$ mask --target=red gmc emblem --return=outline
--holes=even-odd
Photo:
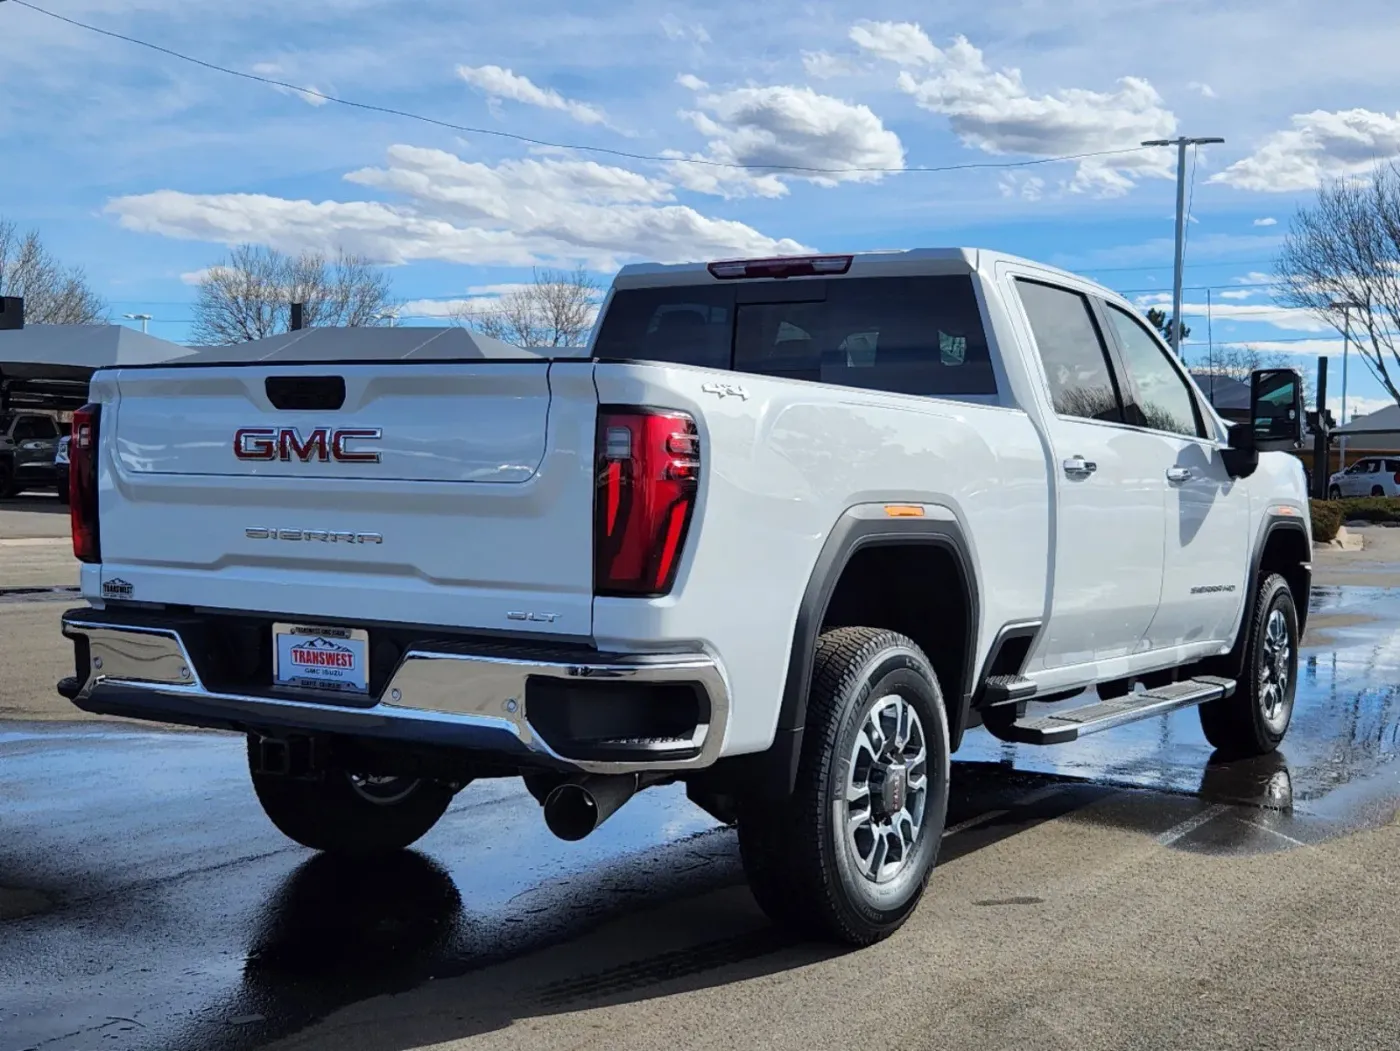
[[[382,430],[378,428],[347,429],[315,428],[303,438],[295,427],[276,428],[242,428],[236,431],[233,440],[233,452],[238,459],[248,461],[276,461],[289,462],[295,458],[306,464],[310,461],[352,463],[381,463],[380,451],[351,450],[347,443],[382,439]]]

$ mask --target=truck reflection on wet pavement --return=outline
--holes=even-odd
[[[650,790],[581,844],[559,842],[546,830],[537,805],[515,782],[478,782],[459,795],[450,813],[413,851],[367,864],[313,855],[279,838],[251,798],[240,739],[90,723],[59,725],[9,723],[0,727],[0,1049],[47,1048],[253,1047],[355,1001],[409,988],[583,936],[608,919],[743,883],[733,834],[688,803],[679,787]],[[1239,763],[1213,757],[1189,709],[1054,749],[1009,745],[973,731],[957,758],[942,865],[1052,818],[1111,824],[1175,850],[1222,854],[1288,850],[1388,819],[1399,795],[1393,762],[1400,745],[1400,640],[1400,594],[1380,590],[1321,588],[1314,593],[1313,641],[1304,650],[1293,726],[1279,754]],[[673,976],[772,953],[782,945],[754,908],[718,928],[704,916],[674,935],[674,952],[652,958],[648,971]],[[559,981],[542,1004],[658,978],[625,969],[602,977]],[[1025,904],[989,899],[980,906]]]

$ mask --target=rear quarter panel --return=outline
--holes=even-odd
[[[702,440],[702,480],[694,521],[672,595],[654,600],[598,598],[594,606],[594,636],[603,648],[704,647],[718,654],[729,680],[733,708],[723,754],[760,751],[772,742],[789,660],[797,611],[824,542],[843,513],[862,504],[915,503],[941,505],[960,521],[970,546],[981,595],[978,662],[996,630],[1008,620],[1039,618],[1045,607],[1049,528],[1048,486],[1044,448],[1026,413],[1016,409],[660,365],[600,364],[595,374],[600,403],[680,409],[695,416]],[[718,384],[743,389],[744,397],[705,391]]]

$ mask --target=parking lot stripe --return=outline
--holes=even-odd
[[[1158,844],[1168,846],[1213,820],[1220,815],[1228,811],[1229,807],[1223,804],[1214,804],[1203,811],[1169,829],[1158,837]]]

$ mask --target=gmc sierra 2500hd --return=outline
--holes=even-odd
[[[986,250],[950,249],[623,268],[584,355],[569,359],[164,365],[99,371],[74,425],[71,454],[73,532],[87,607],[64,614],[77,672],[58,687],[83,710],[244,732],[253,783],[270,820],[311,849],[353,853],[404,848],[432,828],[455,794],[475,778],[522,776],[556,835],[580,839],[644,787],[683,780],[691,800],[736,829],[757,901],[778,923],[851,943],[866,944],[897,929],[923,895],[944,829],[952,753],[974,725],[1008,741],[1049,745],[1192,704],[1212,745],[1241,754],[1273,750],[1288,728],[1310,584],[1310,522],[1300,461],[1277,450],[1301,441],[1300,377],[1282,369],[1254,375],[1252,423],[1226,426],[1159,338],[1120,296],[1070,274]],[[1079,707],[1042,705],[1088,692]]]

